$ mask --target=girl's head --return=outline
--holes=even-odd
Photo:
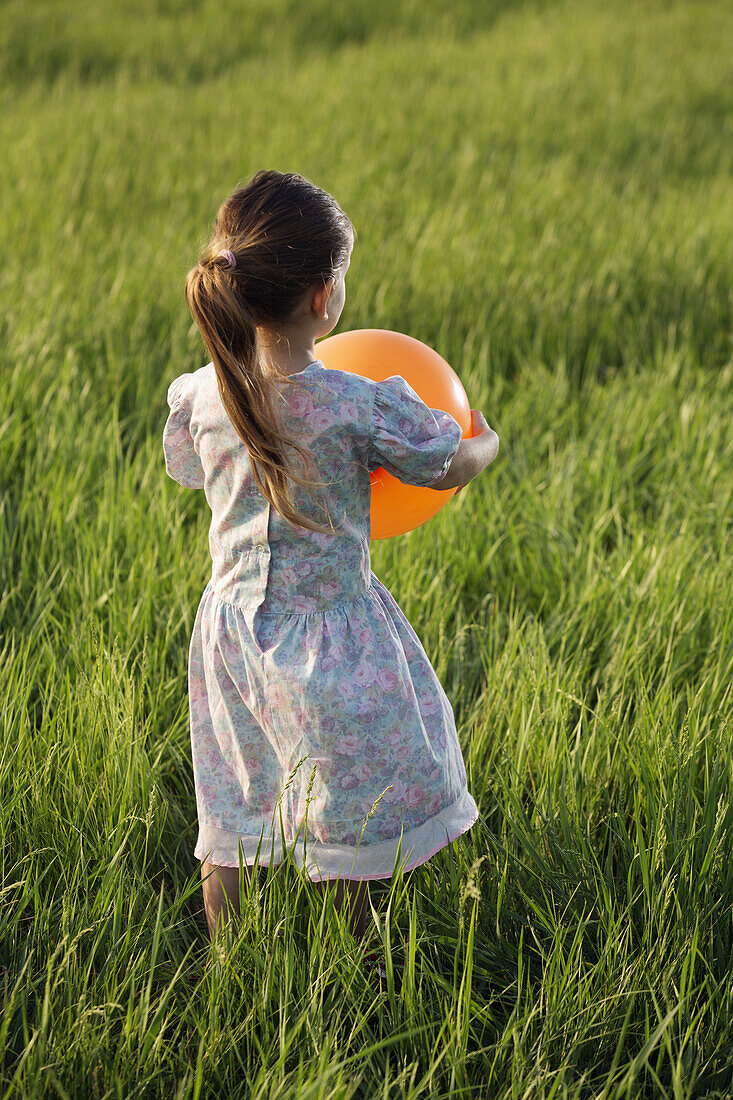
[[[297,525],[320,532],[334,531],[297,511],[290,495],[288,478],[310,489],[315,482],[294,472],[286,460],[285,445],[290,445],[309,463],[311,457],[303,446],[281,433],[278,412],[279,384],[298,385],[271,362],[262,336],[307,322],[314,339],[327,334],[337,323],[344,301],[344,276],[356,235],[352,223],[333,198],[298,174],[265,170],[257,172],[248,185],[233,192],[220,207],[211,238],[198,263],[187,274],[185,289],[187,302],[215,367],[221,401],[238,435],[248,448],[254,480],[262,492],[282,516]]]

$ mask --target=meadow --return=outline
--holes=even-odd
[[[718,0],[558,0],[554,2],[249,0],[140,0],[123,6],[100,0],[5,0],[0,65],[4,257],[0,270],[0,691],[1,705],[0,1098],[214,1098],[326,1100],[465,1097],[540,1100],[730,1097],[733,1087],[733,751],[733,365],[730,334],[733,251],[731,8]],[[421,529],[372,545],[372,566],[414,624],[452,702],[479,823],[425,864],[372,889],[371,940],[388,953],[385,989],[354,963],[356,946],[343,919],[302,880],[290,859],[253,879],[223,961],[212,968],[200,886],[186,678],[190,629],[209,573],[207,501],[166,477],[161,443],[168,381],[207,362],[183,298],[183,280],[225,194],[261,167],[300,172],[335,195],[358,229],[339,330],[373,327],[401,330],[434,347],[451,363],[502,442],[498,460]]]

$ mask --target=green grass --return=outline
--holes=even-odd
[[[0,910],[0,1083],[5,1097],[371,1098],[472,1096],[546,1098],[729,1097],[733,1068],[733,835],[731,721],[733,710],[733,368],[730,329],[733,216],[729,6],[710,2],[413,3],[165,2],[125,5],[16,0],[1,7],[9,29],[0,48],[0,176],[7,244],[0,274],[0,624],[2,899]],[[290,862],[255,883],[223,967],[210,975],[198,866],[186,688],[188,638],[209,571],[206,500],[166,478],[161,443],[167,382],[207,361],[183,300],[183,279],[225,193],[261,166],[300,171],[338,197],[359,231],[340,328],[391,327],[426,341],[449,359],[502,441],[497,462],[422,529],[372,547],[372,565],[415,625],[453,703],[480,823],[409,876],[373,890],[372,936],[387,943],[396,971],[382,996],[353,963],[354,945],[342,920],[305,885]]]

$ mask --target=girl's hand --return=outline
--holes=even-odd
[[[480,410],[471,409],[471,433],[469,439],[483,434],[487,434],[496,435],[488,424],[483,414]],[[455,496],[467,486],[463,485],[456,489]]]
[[[486,433],[495,434],[488,424],[483,414],[480,410],[471,409],[471,438]]]

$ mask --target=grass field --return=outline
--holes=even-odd
[[[0,908],[1,1098],[232,1097],[322,1099],[473,1096],[535,1100],[730,1097],[733,1087],[733,751],[733,368],[730,325],[733,248],[731,8],[722,2],[544,2],[252,0],[142,0],[123,6],[85,0],[2,4],[0,172],[6,247],[0,274],[0,624],[2,903]],[[396,958],[383,994],[355,963],[347,925],[300,880],[290,861],[255,884],[224,965],[208,973],[188,726],[187,649],[196,608],[209,574],[206,500],[166,478],[161,444],[167,382],[207,361],[183,300],[183,280],[225,194],[261,166],[300,172],[334,194],[358,228],[340,328],[394,328],[426,341],[450,361],[502,440],[498,460],[424,528],[372,547],[372,565],[414,625],[453,703],[479,823],[415,872],[373,892],[372,936]]]

